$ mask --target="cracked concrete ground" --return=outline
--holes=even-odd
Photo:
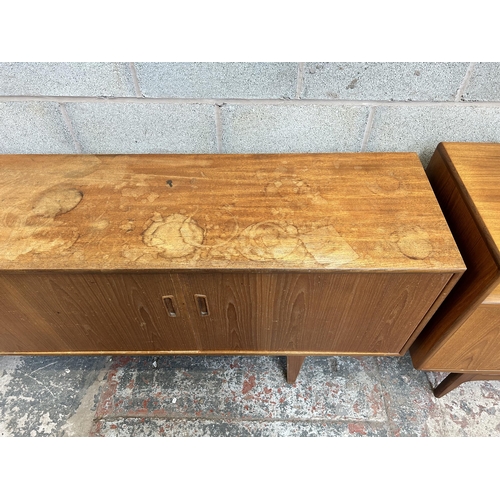
[[[166,356],[160,357],[0,356],[0,435],[5,436],[500,436],[500,381],[468,382],[439,400],[433,396],[432,389],[446,374],[420,372],[413,369],[410,356],[399,358],[367,357],[307,357],[295,385],[287,384],[285,378],[286,359],[282,357],[246,356]]]

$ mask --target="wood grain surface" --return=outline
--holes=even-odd
[[[362,153],[354,154],[200,155],[0,155],[0,270],[52,270],[67,271],[184,269],[327,270],[338,269],[361,270],[462,271],[463,265],[417,155],[413,153]]]
[[[291,375],[297,376],[300,357],[311,354],[402,355],[465,268],[416,153],[364,153],[360,154],[222,155],[0,155],[0,353],[89,354],[119,353],[264,354],[297,355]]]
[[[443,371],[461,371],[468,365],[473,370],[480,366],[489,371],[500,368],[499,360],[494,357],[484,356],[485,352],[475,348],[462,337],[462,327],[471,336],[473,331],[464,324],[483,301],[496,302],[500,280],[500,255],[498,247],[498,228],[500,204],[500,145],[465,143],[460,144],[442,143],[437,148],[427,169],[427,174],[466,265],[467,269],[461,278],[411,347],[412,360],[416,368]],[[478,328],[477,339],[483,334]],[[488,339],[494,335],[491,329]],[[474,326],[479,328],[479,324],[475,321]],[[456,343],[455,338],[462,340]]]
[[[301,368],[305,358],[304,356],[287,356],[287,383],[295,383],[296,380]]]
[[[456,173],[457,177],[468,197],[472,211],[476,213],[476,220],[484,235],[485,239],[489,240],[489,245],[496,259],[500,264],[500,144],[494,143],[444,143],[442,146],[451,162]]]
[[[181,292],[169,274],[73,273],[15,274],[0,275],[0,308],[2,321],[0,343],[0,352],[124,352],[153,351],[164,346],[169,350],[199,350],[200,342],[189,326],[189,314]],[[163,302],[164,295],[172,295],[176,298],[177,314],[175,318],[169,316]]]
[[[434,355],[430,361],[435,370],[447,372],[465,372],[469,371],[490,373],[497,371],[500,375],[500,306],[492,304],[482,304],[476,308],[461,326],[452,335],[448,336],[439,349]]]
[[[499,304],[500,306],[500,285],[493,290],[483,302],[485,304]]]
[[[178,273],[188,300],[199,292],[206,295],[211,316],[202,316],[193,300],[192,316],[194,331],[199,332],[203,350],[214,351],[229,349],[236,351],[294,352],[298,351],[347,353],[352,352],[398,354],[451,276],[444,274],[420,273],[331,273],[327,274],[295,273],[182,273]]]
[[[0,307],[2,318],[0,353],[57,352],[87,353],[98,352],[216,352],[285,354],[289,353],[362,354],[399,355],[403,347],[449,280],[451,275],[434,273],[218,273],[8,273],[0,277]],[[165,307],[164,297],[173,297],[171,306]],[[197,299],[204,297],[205,305]]]

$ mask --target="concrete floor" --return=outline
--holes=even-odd
[[[0,435],[5,436],[500,436],[500,381],[466,383],[440,400],[433,397],[431,389],[446,375],[420,372],[413,369],[410,356],[400,358],[364,357],[308,357],[295,384],[289,385],[285,380],[286,359],[282,357],[231,356],[97,357],[0,357]]]

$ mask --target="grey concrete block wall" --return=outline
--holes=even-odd
[[[500,64],[496,63],[479,63],[474,65],[471,71],[471,78],[467,89],[464,93],[463,99],[467,101],[500,101]]]
[[[77,152],[73,141],[60,108],[61,104],[54,102],[28,101],[24,102],[0,102],[0,154],[68,154]]]
[[[297,63],[136,63],[139,84],[144,97],[196,98],[287,99],[295,98],[297,89],[297,75],[298,67]]]
[[[306,63],[304,74],[304,86],[303,97],[313,99],[385,100],[392,101],[454,101],[468,67],[468,63]]]
[[[65,105],[83,153],[107,154],[134,153],[217,153],[215,113],[213,106],[202,104],[195,104],[119,102],[72,102]]]
[[[0,63],[0,95],[29,96],[136,96],[132,74],[128,63],[73,63],[55,62],[53,63]]]
[[[0,153],[249,153],[364,151],[417,151],[425,165],[435,145],[444,140],[477,141],[500,141],[500,63],[443,62],[439,63],[301,63],[297,62],[227,63],[0,63]]]
[[[427,106],[389,107],[380,106],[375,111],[370,138],[367,144],[367,151],[419,151],[422,162],[427,165],[438,142],[500,142],[500,106],[491,108],[467,106],[439,107]]]
[[[362,106],[332,106],[315,104],[308,106],[286,105],[227,105],[222,107],[222,153],[259,153],[326,152],[360,151],[369,109]]]

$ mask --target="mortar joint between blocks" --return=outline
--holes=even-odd
[[[136,97],[140,98],[144,98],[144,96],[141,91],[139,82],[134,62],[129,62],[129,66],[132,77],[133,82],[136,95]]]
[[[74,146],[77,154],[82,154],[82,148],[77,136],[70,118],[64,103],[60,102],[59,104],[59,108],[61,112],[62,117],[68,131],[73,141]]]
[[[304,87],[304,69],[305,63],[303,62],[299,62],[298,64],[297,77],[296,98],[297,99],[301,99],[301,97]]]
[[[466,91],[473,73],[476,62],[471,62],[469,65],[467,70],[464,76],[464,78],[458,90],[455,98],[455,102],[464,102],[463,97]]]
[[[222,138],[222,124],[221,109],[224,103],[220,104],[216,103],[214,107],[215,113],[215,121],[216,133],[217,149],[219,154],[223,153]]]

